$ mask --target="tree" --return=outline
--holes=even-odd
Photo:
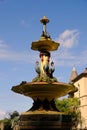
[[[13,128],[12,127],[14,126],[14,122],[17,122],[19,119],[19,113],[16,111],[11,112],[7,113],[7,114],[5,118],[5,119],[2,120],[2,121],[4,124],[4,130],[12,130]]]
[[[8,113],[8,114],[10,118],[10,119],[14,119],[15,117],[19,116],[19,113],[16,111],[15,111]]]
[[[80,115],[79,104],[80,106],[80,100],[78,98],[74,97],[75,98],[66,98],[61,100],[57,100],[55,101],[56,107],[61,111],[59,112],[63,112],[69,115],[71,115],[72,119],[73,126],[76,127],[77,127],[78,123],[79,123]]]
[[[4,123],[4,130],[12,130],[11,127],[11,123],[10,119],[6,118],[0,121]]]

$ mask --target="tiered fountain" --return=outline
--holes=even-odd
[[[22,94],[26,96],[31,97],[33,100],[34,101],[32,106],[28,111],[21,113],[19,127],[20,125],[20,130],[42,130],[40,129],[47,130],[45,129],[52,130],[70,130],[71,126],[71,120],[70,116],[60,112],[57,108],[55,104],[55,99],[59,99],[58,98],[68,94],[69,93],[76,91],[76,89],[73,85],[57,81],[57,80],[53,75],[53,73],[55,70],[53,61],[50,62],[50,58],[51,56],[50,52],[53,51],[57,50],[60,44],[53,41],[52,40],[50,36],[47,32],[46,29],[46,25],[49,21],[49,19],[48,19],[44,16],[40,21],[43,25],[43,29],[42,34],[40,40],[33,42],[32,41],[31,48],[33,50],[35,50],[40,52],[40,66],[38,61],[36,61],[36,67],[35,69],[37,73],[37,76],[31,81],[33,82],[22,82],[21,84],[12,87],[12,91],[16,92],[17,93]]]

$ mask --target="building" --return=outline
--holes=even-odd
[[[82,73],[78,75],[76,70],[75,67],[73,67],[71,75],[69,79],[69,82],[72,82],[78,89],[78,91],[74,93],[74,96],[79,98],[81,102],[79,109],[80,109],[81,114],[80,119],[81,117],[81,121],[79,125],[78,124],[78,128],[82,129],[87,128],[87,68],[85,68],[85,69]]]

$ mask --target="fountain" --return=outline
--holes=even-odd
[[[63,113],[58,110],[55,104],[55,100],[60,97],[67,95],[69,93],[75,92],[77,89],[76,87],[71,84],[69,84],[62,82],[57,81],[57,80],[53,75],[54,70],[55,72],[54,61],[50,62],[50,58],[51,56],[50,52],[53,51],[57,50],[60,44],[56,42],[52,41],[52,40],[49,34],[46,30],[46,25],[49,21],[50,20],[45,17],[47,16],[44,16],[40,21],[43,25],[43,29],[42,34],[39,41],[32,42],[31,47],[32,50],[39,51],[40,55],[39,54],[40,60],[40,64],[39,61],[36,61],[36,65],[35,69],[37,73],[37,75],[33,80],[32,78],[32,82],[22,82],[21,84],[12,87],[12,91],[16,92],[17,93],[22,94],[29,97],[33,99],[33,104],[31,108],[25,112],[22,112],[20,116],[20,122],[19,127],[20,125],[20,130],[41,130],[39,129],[47,130],[45,129],[52,130],[70,130],[71,128],[71,120],[70,116]]]

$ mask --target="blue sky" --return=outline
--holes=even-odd
[[[58,50],[53,52],[51,52],[51,60],[53,60],[55,64],[55,69],[54,76],[61,82],[68,82],[70,74],[71,74],[72,68],[74,65],[76,67],[78,74],[79,74],[84,71],[84,70],[87,66],[87,0],[43,0],[45,1],[39,0],[0,0],[0,119],[4,118],[7,112],[13,111],[16,110],[19,112],[27,111],[32,105],[33,101],[29,98],[11,91],[12,86],[18,85],[19,84],[23,81],[31,82],[32,80],[36,75],[36,73],[34,69],[36,60],[40,60],[39,57],[39,52],[31,50],[31,43],[34,41],[39,40],[42,33],[42,29],[43,27],[41,23],[40,24],[40,19],[44,16],[45,16],[50,19],[50,23],[48,24],[47,25],[47,31],[51,36],[52,40],[59,42],[60,42],[60,46]]]

